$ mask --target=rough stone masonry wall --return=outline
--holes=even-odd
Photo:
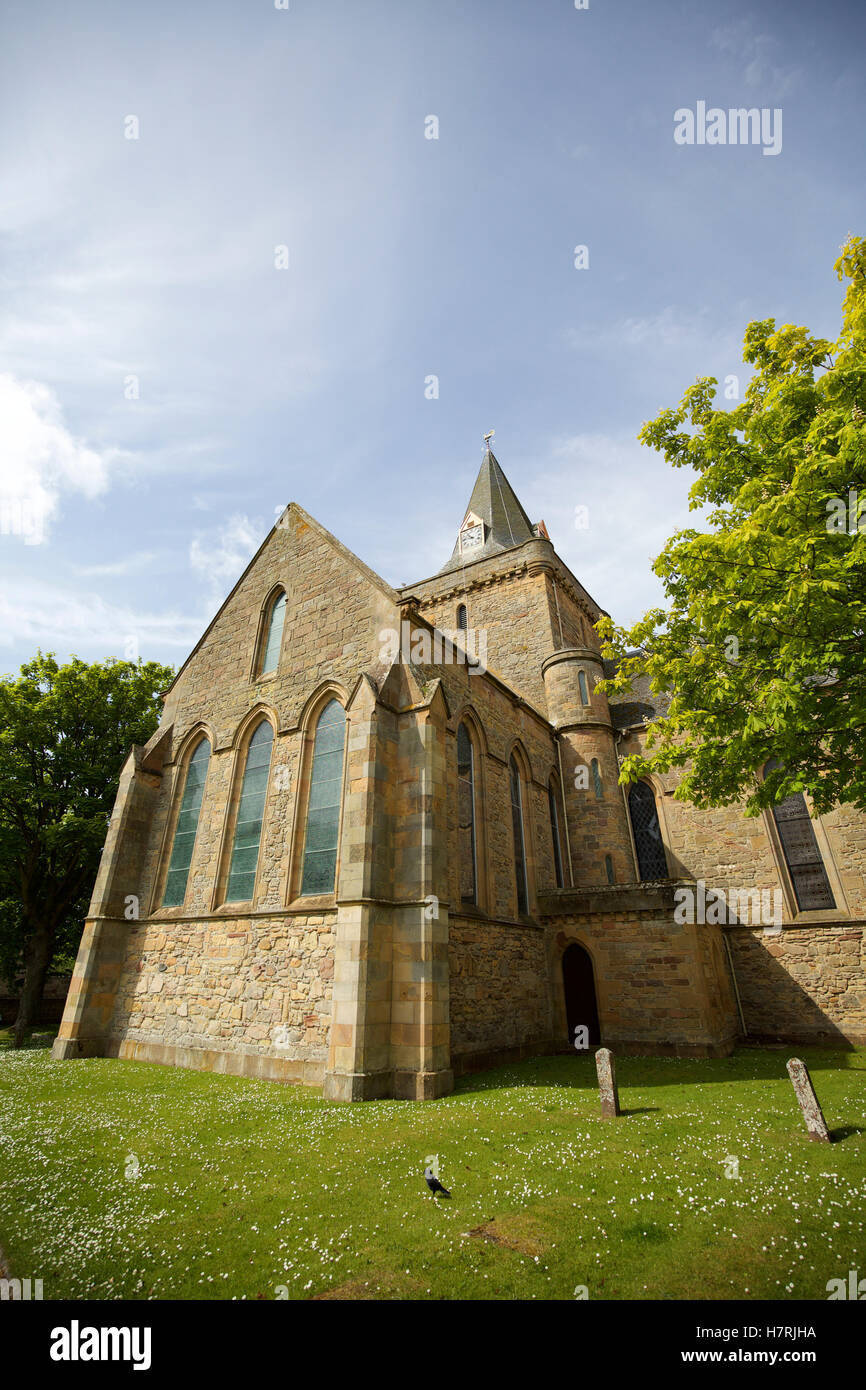
[[[602,1042],[609,1047],[679,1055],[723,1055],[731,1050],[736,1033],[734,1006],[727,980],[715,972],[721,956],[711,963],[695,933],[718,933],[718,928],[679,925],[670,916],[616,906],[617,889],[610,892],[611,911],[569,914],[546,921],[554,932],[554,973],[560,1037],[567,1041],[561,959],[567,945],[576,940],[588,950],[593,960]]]
[[[764,936],[762,932],[735,928],[728,931],[746,1027],[752,1037],[829,1043],[843,1041],[860,1046],[866,1045],[866,933],[860,925],[835,924],[819,927],[786,929],[781,936]]]
[[[466,605],[468,627],[487,633],[487,662],[490,669],[543,714],[547,713],[546,694],[540,666],[546,657],[562,646],[574,644],[578,636],[595,647],[598,640],[590,625],[597,609],[587,595],[581,596],[582,608],[564,588],[566,571],[549,542],[539,539],[497,556],[412,586],[410,591],[421,599],[420,614],[440,630],[456,630],[458,604]],[[573,579],[569,584],[576,595],[580,586]],[[559,575],[554,596],[554,576]]]
[[[127,953],[118,988],[110,1034],[113,1039],[157,1044],[173,1050],[213,1050],[324,1064],[327,1054],[334,966],[335,911],[285,917],[247,917],[130,924]]]
[[[793,915],[783,894],[783,933],[766,935],[761,929],[727,928],[747,1027],[751,1035],[798,1040],[844,1038],[855,1044],[866,1038],[866,815],[851,806],[840,806],[820,819],[819,845],[837,896],[838,910],[833,914],[809,913]],[[673,876],[704,880],[708,887],[725,890],[750,888],[782,891],[783,878],[768,826],[768,815],[746,818],[737,805],[701,810],[673,798],[678,776],[671,774],[656,780],[657,807]],[[644,738],[633,733],[623,745],[623,753],[639,750]]]
[[[537,927],[512,925],[451,915],[449,939],[451,1046],[452,1064],[457,1072],[471,1063],[494,1059],[497,1054],[517,1054],[542,1049],[550,1044],[551,1028],[544,931]]]

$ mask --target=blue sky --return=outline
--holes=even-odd
[[[649,566],[671,532],[686,522],[689,478],[635,441],[642,423],[676,400],[698,374],[746,376],[739,350],[747,321],[773,316],[835,337],[842,291],[831,266],[848,231],[864,234],[864,7],[856,0],[717,5],[694,0],[594,0],[579,12],[571,0],[291,0],[286,11],[265,0],[131,4],[0,4],[0,670],[12,672],[38,648],[92,660],[131,652],[179,665],[288,500],[295,500],[394,585],[427,577],[448,559],[491,428],[497,457],[533,520],[544,519],[557,549],[595,598],[619,620],[633,620],[661,595]],[[695,105],[782,108],[782,151],[768,158],[758,146],[678,146],[673,139],[675,110]],[[574,246],[589,247],[589,268],[574,268]],[[588,507],[589,527],[575,529],[575,507]],[[288,269],[275,267],[276,246],[288,247]],[[425,379],[437,376],[438,399],[425,396]],[[439,139],[424,138],[433,114]]]

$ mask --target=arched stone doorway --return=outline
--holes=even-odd
[[[600,1043],[600,1027],[592,961],[587,951],[579,943],[571,943],[562,956],[562,966],[569,1040],[573,1045],[577,1026],[583,1025],[588,1029],[590,1045]]]

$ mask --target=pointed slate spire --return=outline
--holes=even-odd
[[[452,556],[438,573],[443,573],[491,556],[536,538],[538,534],[516,496],[488,444]],[[479,524],[483,527],[483,538],[474,527]],[[469,536],[464,533],[468,522],[470,529]],[[465,535],[462,551],[460,536]]]

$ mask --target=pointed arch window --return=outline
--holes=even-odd
[[[464,904],[477,905],[477,863],[474,748],[466,726],[462,723],[458,726],[457,739],[458,787],[458,854],[460,885],[460,901]]]
[[[226,902],[250,901],[253,896],[273,742],[273,728],[266,718],[256,728],[249,742],[234,831],[233,846],[225,898]]]
[[[668,878],[668,871],[653,789],[647,782],[637,782],[630,788],[628,796],[629,811],[637,856],[640,879],[646,881]]]
[[[171,856],[162,901],[164,907],[183,906],[211,752],[210,741],[203,737],[196,747],[188,763],[186,779],[175,831]]]
[[[465,632],[468,628],[468,618],[466,605],[460,604],[457,609],[457,629]]]
[[[805,799],[801,792],[792,794],[771,809],[799,910],[804,912],[836,909],[836,901],[831,887]],[[764,775],[781,766],[779,760],[773,758],[764,766]]]
[[[287,603],[287,594],[283,591],[276,595],[270,607],[266,627],[265,637],[259,674],[264,675],[276,671],[278,667]]]
[[[589,697],[586,676],[583,669],[579,669],[578,676],[579,689],[581,702],[585,705],[589,705]]]
[[[346,714],[338,700],[332,698],[322,711],[317,722],[311,769],[301,888],[301,896],[334,893],[342,793]]]
[[[518,915],[528,915],[528,893],[521,783],[520,774],[516,760],[512,754],[509,765],[511,802]]]
[[[553,849],[553,853],[556,887],[560,888],[564,887],[560,832],[556,790],[552,777],[548,784],[548,799]]]

